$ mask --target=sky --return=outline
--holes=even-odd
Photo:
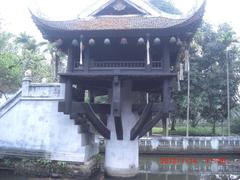
[[[62,20],[73,19],[77,17],[80,12],[88,7],[92,4],[96,2],[97,0],[38,0],[0,0],[0,19],[3,19],[3,23],[2,28],[15,34],[17,34],[24,31],[40,40],[41,40],[41,35],[40,33],[33,23],[28,10],[29,8],[34,11],[40,10],[42,14],[53,20]],[[240,37],[240,13],[239,9],[240,5],[240,0],[207,0],[207,4],[204,19],[209,22],[216,26],[219,24],[226,22],[230,23],[238,34]],[[186,13],[196,6],[201,4],[202,0],[171,0],[175,5],[178,8],[184,13]]]

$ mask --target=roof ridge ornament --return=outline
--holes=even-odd
[[[126,9],[127,5],[126,4],[123,0],[117,0],[113,5],[114,10],[118,11],[122,11]]]

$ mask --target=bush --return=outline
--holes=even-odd
[[[152,134],[162,134],[163,133],[163,129],[159,127],[153,127],[152,130]]]
[[[221,135],[221,131],[220,129],[216,129],[218,130],[215,135],[212,134],[212,127],[208,126],[206,127],[197,127],[195,128],[189,127],[189,136],[218,136]],[[178,136],[176,135],[181,136],[186,136],[186,127],[176,127],[176,130],[172,131],[169,131],[169,135]],[[155,134],[163,134],[163,129],[158,127],[154,127],[152,130],[152,133]]]
[[[231,131],[232,133],[240,135],[240,119],[234,119],[231,124]]]

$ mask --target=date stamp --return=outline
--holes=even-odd
[[[206,157],[204,158],[186,157],[182,158],[176,157],[161,157],[160,160],[160,164],[163,165],[177,165],[181,164],[196,165],[200,163],[205,163],[207,165],[213,163],[217,163],[219,165],[225,165],[226,163],[226,158],[222,157],[210,158]]]

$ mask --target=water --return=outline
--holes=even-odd
[[[139,175],[131,180],[240,180],[240,156],[234,155],[222,155],[198,156],[200,155],[192,156],[179,156],[147,155],[141,155],[140,158]],[[21,177],[15,176],[3,171],[0,171],[0,180],[39,180],[43,178],[33,178]],[[90,179],[93,180],[116,180],[120,178],[107,178],[102,174],[100,174],[96,177]]]

